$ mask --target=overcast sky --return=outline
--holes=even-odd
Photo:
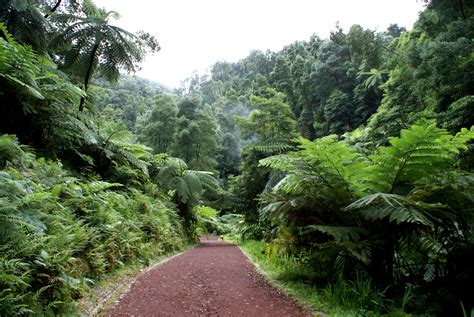
[[[162,48],[160,52],[146,58],[141,71],[136,75],[157,81],[170,87],[176,87],[195,70],[202,73],[211,65],[220,60],[234,62],[247,56],[250,51],[256,49],[278,51],[284,46],[298,40],[307,40],[314,33],[323,38],[328,38],[330,30],[334,30],[337,20],[346,32],[352,24],[359,24],[366,28],[382,31],[393,22],[410,29],[423,7],[422,1],[416,0],[198,0],[95,0],[96,5],[116,11],[121,15],[121,19],[112,23],[133,32],[144,30],[156,36]]]

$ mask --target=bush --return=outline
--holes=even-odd
[[[124,189],[122,184],[105,182],[98,179],[81,179],[74,177],[60,163],[38,158],[26,151],[12,137],[0,137],[0,147],[12,150],[2,157],[5,166],[0,173],[0,315],[45,314],[68,314],[74,310],[73,301],[81,296],[84,289],[96,279],[128,262],[148,264],[157,255],[183,247],[183,234],[181,223],[163,194],[161,198],[157,191],[146,192],[140,188]]]

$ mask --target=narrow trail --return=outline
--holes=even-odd
[[[106,316],[235,316],[266,316],[270,317],[287,316],[312,316],[312,314],[301,307],[291,299],[268,284],[261,275],[256,272],[253,266],[237,246],[214,239],[208,241],[204,238],[198,247],[191,249],[145,273],[137,279],[126,294],[112,307],[106,312]]]

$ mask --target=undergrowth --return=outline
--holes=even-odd
[[[410,295],[408,290],[406,296],[398,301],[389,300],[385,297],[384,292],[376,289],[368,278],[358,276],[355,280],[345,280],[341,277],[332,282],[323,282],[323,278],[312,268],[306,262],[304,255],[272,255],[266,242],[252,240],[240,241],[240,245],[253,261],[258,264],[265,273],[285,290],[317,311],[322,310],[332,316],[409,316],[403,312],[403,300]]]
[[[60,162],[36,158],[32,151],[18,144],[14,137],[0,136],[1,155],[0,165],[0,316],[31,315],[69,315],[76,311],[75,300],[81,297],[90,286],[111,272],[128,264],[147,265],[159,255],[182,249],[184,245],[182,225],[170,202],[157,186],[151,183],[126,188],[123,184],[103,181],[99,177],[83,179],[65,169]]]

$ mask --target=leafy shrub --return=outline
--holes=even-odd
[[[82,180],[73,176],[58,163],[35,157],[24,150],[13,137],[1,137],[0,142],[4,148],[13,149],[9,154],[8,163],[0,173],[0,315],[30,314],[66,314],[73,311],[73,302],[93,280],[129,262],[149,263],[151,259],[164,252],[179,249],[183,246],[183,233],[180,221],[163,194],[159,195],[157,189],[152,195],[148,184],[148,194],[140,188],[125,190],[121,183],[111,183],[99,180]]]
[[[414,306],[429,306],[428,302],[439,303],[433,310],[446,309],[453,311],[459,310],[459,300],[471,305],[472,301],[466,298],[473,270],[467,268],[459,254],[471,259],[473,246],[472,235],[474,192],[474,178],[472,174],[460,170],[457,165],[457,157],[474,137],[474,127],[469,130],[465,128],[455,135],[449,134],[447,130],[438,128],[432,120],[420,120],[416,125],[401,131],[400,137],[389,138],[389,146],[381,146],[368,155],[358,151],[335,136],[329,136],[311,141],[301,139],[300,151],[277,155],[260,160],[261,166],[282,171],[286,174],[270,190],[260,195],[261,208],[260,220],[271,224],[272,244],[290,255],[305,249],[313,266],[326,274],[326,281],[333,282],[342,274],[350,281],[356,283],[358,272],[369,276],[377,288],[381,290],[388,288],[393,296],[401,296],[406,284],[414,284],[420,286],[415,290],[427,298],[424,304]]]

